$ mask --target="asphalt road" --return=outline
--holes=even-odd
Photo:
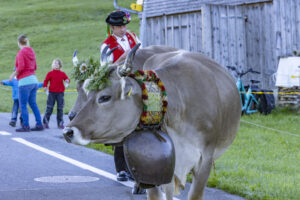
[[[114,165],[112,156],[95,150],[67,143],[62,136],[62,131],[56,127],[56,116],[53,114],[50,125],[50,129],[38,132],[19,133],[15,132],[15,128],[10,127],[8,124],[10,117],[10,113],[0,113],[0,200],[102,200],[145,200],[147,195],[131,195],[131,188],[134,182],[116,182]],[[212,188],[206,188],[205,193],[205,200],[242,200],[244,199]],[[187,184],[186,189],[175,199],[187,199],[187,195],[189,184]],[[34,126],[34,117],[30,114],[30,125]],[[64,120],[68,122],[66,115]]]

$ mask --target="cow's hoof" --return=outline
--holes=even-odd
[[[147,191],[143,188],[139,186],[136,185],[138,184],[135,184],[132,190],[132,194],[145,194],[146,192]]]

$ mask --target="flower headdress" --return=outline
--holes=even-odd
[[[129,12],[125,12],[126,14],[123,18],[123,23],[126,24],[130,22],[131,21],[131,17]]]
[[[72,77],[76,80],[81,81],[83,81],[89,78],[95,71],[97,69],[101,66],[100,65],[99,61],[96,60],[96,62],[91,56],[87,61],[83,61],[79,62],[75,65],[72,73]]]
[[[92,91],[97,91],[101,90],[108,85],[110,85],[111,84],[109,79],[109,75],[111,71],[109,68],[109,64],[108,63],[106,64],[95,71],[95,72],[91,77],[91,79],[86,87],[87,90]]]

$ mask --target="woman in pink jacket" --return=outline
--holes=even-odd
[[[36,95],[38,87],[38,82],[37,78],[35,74],[35,70],[37,69],[36,58],[35,54],[33,50],[29,45],[29,40],[25,35],[21,35],[18,39],[18,45],[20,49],[16,56],[15,67],[16,65],[16,71],[10,76],[10,80],[16,76],[18,80],[19,95],[19,99],[21,111],[21,115],[23,120],[23,126],[15,131],[19,132],[39,131],[44,129],[42,124],[40,112],[38,107],[36,103]],[[35,127],[30,129],[29,122],[29,116],[27,106],[28,103],[33,112],[36,120],[36,124]]]

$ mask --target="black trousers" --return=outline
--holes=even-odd
[[[129,173],[130,173],[127,166],[124,155],[123,146],[115,146],[114,153],[114,155],[115,167],[118,174],[120,171],[125,171]]]
[[[56,101],[57,103],[57,124],[58,126],[63,125],[64,121],[63,120],[63,115],[64,99],[64,95],[63,91],[62,93],[49,92],[47,101],[47,105],[45,113],[43,120],[43,123],[48,124],[50,119],[50,117],[53,111],[53,108],[55,104]]]

